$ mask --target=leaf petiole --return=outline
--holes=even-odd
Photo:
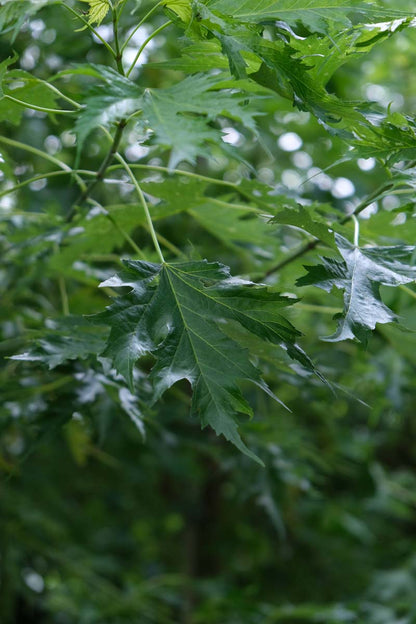
[[[126,74],[127,78],[134,68],[140,57],[143,51],[152,39],[158,35],[162,31],[173,23],[171,19],[163,24],[152,33],[143,43],[140,47],[131,65]]]
[[[42,112],[56,114],[73,114],[78,111],[71,110],[57,109],[48,108],[40,106],[20,100],[7,94],[3,96],[3,98],[11,101],[26,108],[27,108]]]
[[[159,244],[157,236],[150,213],[147,203],[141,188],[128,164],[118,152],[114,153],[116,158],[121,164],[128,174],[135,188],[144,211],[150,234],[156,251],[162,264],[165,264],[165,260]]]
[[[84,23],[87,28],[96,36],[107,49],[115,59],[116,57],[116,53],[112,47],[86,19],[75,10],[64,2],[59,3]]]
[[[138,24],[130,34],[124,43],[121,48],[121,52],[122,54],[124,50],[127,46],[130,41],[137,31],[153,14],[159,7],[159,6],[163,5],[164,0],[162,0],[156,4],[140,21]],[[123,7],[121,8],[124,8],[124,4]]]

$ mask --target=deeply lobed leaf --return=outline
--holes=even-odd
[[[224,322],[237,322],[249,332],[265,340],[284,346],[291,357],[312,368],[311,362],[295,342],[300,334],[280,312],[281,308],[295,302],[271,291],[267,287],[231,277],[228,268],[218,263],[209,263],[205,261],[158,265],[140,261],[125,261],[127,271],[101,284],[113,287],[130,287],[130,292],[118,298],[105,312],[93,317],[93,322],[110,325],[111,331],[104,356],[111,358],[116,368],[131,385],[134,362],[144,354],[153,354],[157,359],[151,373],[155,401],[178,380],[187,379],[193,388],[192,412],[199,415],[202,426],[210,425],[218,435],[222,435],[250,457],[256,458],[246,447],[239,436],[235,417],[237,413],[252,414],[252,410],[243,397],[239,388],[240,380],[249,380],[271,394],[258,369],[251,363],[248,351],[240,344],[228,336],[225,330]]]
[[[374,329],[377,323],[387,323],[396,319],[395,315],[381,300],[379,290],[380,285],[395,286],[412,282],[416,279],[416,267],[410,263],[416,247],[403,245],[384,247],[370,247],[360,248],[353,245],[346,239],[339,234],[335,234],[335,239],[339,250],[344,260],[343,262],[330,258],[322,258],[324,264],[315,266],[307,266],[308,274],[297,280],[297,286],[303,286],[312,284],[329,292],[334,287],[344,290],[344,310],[339,320],[337,331],[325,340],[334,341],[349,339],[356,337],[363,342],[367,341],[370,330]]]

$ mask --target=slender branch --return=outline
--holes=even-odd
[[[84,106],[80,104],[68,96],[64,94],[56,87],[52,84],[46,81],[47,80],[37,79],[37,81],[39,81],[43,84],[48,88],[54,92],[61,98],[65,100],[76,108],[81,110]]]
[[[167,167],[157,165],[141,164],[130,164],[131,169],[138,169],[147,170],[176,175],[181,175],[210,183],[228,187],[240,192],[237,184],[232,182],[214,178],[193,172],[179,169],[171,169]],[[108,172],[120,169],[120,165],[113,165],[108,168]]]
[[[156,234],[157,238],[161,245],[162,245],[168,249],[175,255],[178,257],[184,258],[186,257],[184,253],[175,245],[170,241],[162,235],[160,233],[156,232]],[[149,227],[145,228],[149,231]]]
[[[126,47],[139,28],[143,25],[144,22],[148,20],[151,16],[164,2],[164,0],[162,0],[156,4],[140,21],[138,24],[131,33],[124,43],[121,49],[122,53]]]
[[[87,170],[80,169],[76,170],[64,171],[66,170],[55,171],[39,174],[21,182],[0,192],[0,198],[4,196],[12,193],[36,181],[48,178],[65,175],[78,174],[88,175],[92,176],[96,175],[96,172]]]
[[[102,181],[113,158],[119,146],[126,123],[126,120],[122,119],[117,125],[117,129],[111,146],[100,167],[96,173],[94,179],[85,188],[71,208],[66,218],[68,222],[72,220],[76,211],[75,207],[83,204],[88,198],[97,185]]]
[[[150,213],[147,203],[141,188],[128,164],[122,157],[119,153],[114,154],[126,171],[131,179],[139,197],[140,202],[143,208],[150,233],[155,249],[157,253],[162,264],[164,264],[165,260],[159,244]]]
[[[121,0],[117,3],[116,8],[118,9],[117,18],[117,25],[127,2],[127,0]]]
[[[115,59],[118,71],[121,75],[125,75],[122,62],[122,52],[120,48],[118,30],[118,16],[117,11],[114,7],[112,10],[112,17],[113,29],[115,48]]]
[[[315,248],[323,241],[317,238],[303,245],[296,251],[266,271],[264,275],[259,280],[263,279],[282,269],[292,262],[296,260]],[[335,221],[334,224],[342,225],[355,218],[377,198],[382,196],[394,187],[394,183],[389,182],[371,194],[357,206],[353,212]]]
[[[58,283],[60,292],[62,308],[63,315],[68,317],[70,313],[69,308],[69,303],[65,280],[63,276],[61,275],[58,279]]]
[[[131,65],[126,74],[127,78],[134,68],[139,59],[141,54],[151,40],[166,28],[172,24],[172,20],[168,20],[170,21],[166,22],[154,31],[143,43],[139,49]]]
[[[55,109],[43,107],[23,101],[6,94],[3,98],[11,101],[21,106],[38,111],[47,113],[60,114],[73,114],[78,111],[71,110],[59,109]]]
[[[125,240],[132,248],[135,252],[141,259],[146,259],[142,251],[135,242],[130,236],[117,222],[114,218],[112,214],[109,212],[95,200],[89,199],[89,202],[99,207],[105,214],[105,215],[114,227],[121,235]]]
[[[63,93],[56,87],[52,84],[45,80],[38,78],[29,77],[25,77],[21,79],[27,84],[32,83],[40,83],[58,95],[62,99],[73,105],[78,110],[83,108],[83,106],[68,96]],[[30,106],[29,103],[24,102],[22,103],[30,108],[34,108],[37,110],[34,106]],[[11,82],[14,78],[9,78],[8,79],[6,75],[5,81]],[[8,99],[12,99],[10,95]],[[70,112],[77,112],[75,111],[67,111]],[[18,101],[15,98],[14,101]],[[7,95],[4,97],[8,97]],[[59,112],[63,112],[62,110]]]
[[[278,272],[283,268],[289,264],[313,249],[321,242],[319,239],[315,239],[303,245],[296,251],[290,255],[289,255],[277,264],[272,267],[265,272],[258,280],[259,281],[272,275],[273,273]]]
[[[66,3],[62,2],[61,5],[82,21],[87,28],[96,36],[112,55],[115,59],[116,54],[112,47],[108,43],[90,23],[81,15]]]
[[[72,168],[62,161],[53,156],[34,147],[30,145],[25,144],[15,140],[0,136],[0,142],[5,144],[28,152],[34,154],[39,157],[49,161],[53,163],[59,167],[66,172],[74,175],[74,177],[82,191],[86,188],[86,184],[78,174]]]
[[[405,292],[410,296],[415,299],[416,299],[416,292],[411,289],[408,287],[402,284],[403,285],[399,285],[399,288]]]

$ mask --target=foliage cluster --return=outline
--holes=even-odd
[[[0,521],[0,614],[2,622],[107,623],[256,623],[293,622],[411,624],[415,619],[415,452],[411,445],[416,388],[415,248],[416,120],[414,113],[415,14],[411,3],[310,0],[80,0],[1,0],[0,5],[0,246],[2,257],[0,456],[2,517]]]

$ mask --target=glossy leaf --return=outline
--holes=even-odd
[[[356,337],[363,342],[367,341],[370,330],[374,329],[377,323],[387,323],[396,319],[395,314],[382,302],[379,291],[380,285],[393,286],[410,283],[416,279],[416,267],[412,263],[412,257],[416,248],[412,246],[374,247],[356,247],[343,237],[336,233],[335,238],[339,250],[344,260],[343,262],[330,258],[322,258],[323,265],[307,266],[308,274],[297,280],[298,287],[312,284],[329,292],[334,287],[344,290],[344,310],[339,319],[337,331],[325,340],[338,341]]]
[[[151,374],[156,399],[180,379],[187,379],[193,388],[192,412],[199,415],[202,426],[210,425],[216,432],[232,442],[243,452],[254,458],[240,438],[235,417],[239,412],[252,416],[252,411],[239,389],[239,381],[250,380],[271,395],[258,370],[251,362],[247,350],[228,336],[222,327],[224,321],[238,322],[248,331],[265,340],[284,345],[290,355],[304,362],[307,358],[294,342],[300,333],[280,314],[280,309],[294,302],[261,286],[231,277],[228,268],[218,263],[196,262],[160,265],[137,261],[125,261],[127,271],[101,284],[113,287],[129,286],[130,293],[119,297],[106,311],[92,319],[111,326],[111,332],[104,355],[112,360],[116,369],[132,384],[133,364],[143,355],[151,353],[157,358]]]

